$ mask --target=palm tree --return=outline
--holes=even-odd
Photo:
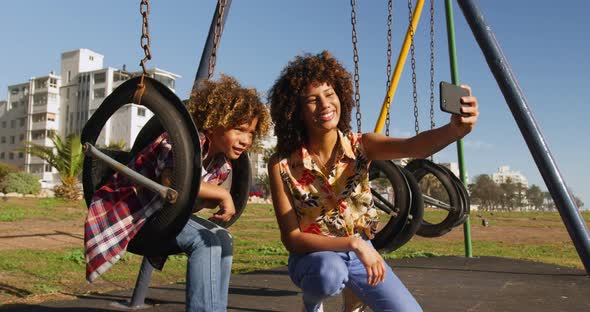
[[[47,162],[59,172],[62,185],[58,185],[54,189],[56,197],[61,197],[70,200],[75,200],[79,198],[81,194],[78,177],[82,172],[84,156],[79,136],[71,134],[66,137],[65,141],[56,133],[52,133],[49,137],[53,143],[53,147],[39,145],[28,141],[24,143],[25,149],[21,150],[33,156],[38,157]]]

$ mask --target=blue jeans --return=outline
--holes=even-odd
[[[367,285],[367,272],[361,261],[357,257],[356,253],[352,251],[346,252],[321,251],[301,255],[293,254],[289,256],[288,268],[291,279],[303,292],[303,301],[307,312],[316,311],[321,303],[325,298],[339,294],[346,286],[374,311],[423,311],[415,299],[386,263],[385,281],[373,286]]]
[[[188,260],[186,280],[186,311],[201,311],[214,312],[227,310],[228,292],[233,254],[233,240],[228,231],[207,220],[197,217],[192,217],[175,239],[176,247],[188,254]]]

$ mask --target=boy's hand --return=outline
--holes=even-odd
[[[469,96],[465,96],[461,98],[461,103],[464,104],[461,108],[461,112],[469,115],[470,116],[451,115],[451,126],[454,128],[458,138],[462,138],[467,134],[472,131],[477,121],[479,115],[477,98],[471,95],[471,88],[466,85],[461,85],[462,88],[469,90]]]
[[[220,208],[211,218],[211,219],[215,219],[226,222],[230,220],[236,212],[235,208],[231,194],[230,195],[228,191],[227,196],[226,196],[219,202],[219,206]]]

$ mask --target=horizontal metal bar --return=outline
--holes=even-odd
[[[454,211],[458,208],[453,207],[448,204],[444,202],[429,196],[422,194],[423,199],[425,203],[429,204],[448,211]]]
[[[174,204],[179,194],[173,189],[159,184],[129,168],[125,165],[113,159],[99,150],[89,143],[84,143],[83,150],[85,155],[100,160],[114,170],[124,175],[134,182],[158,194],[170,203]]]
[[[373,189],[371,189],[371,194],[379,200],[379,202],[375,201],[376,206],[385,212],[392,216],[394,216],[394,206],[386,199],[383,196]]]

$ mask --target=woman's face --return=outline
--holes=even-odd
[[[340,119],[341,107],[339,99],[334,89],[328,83],[311,83],[304,91],[301,98],[303,122],[309,135],[318,134],[336,130]]]

